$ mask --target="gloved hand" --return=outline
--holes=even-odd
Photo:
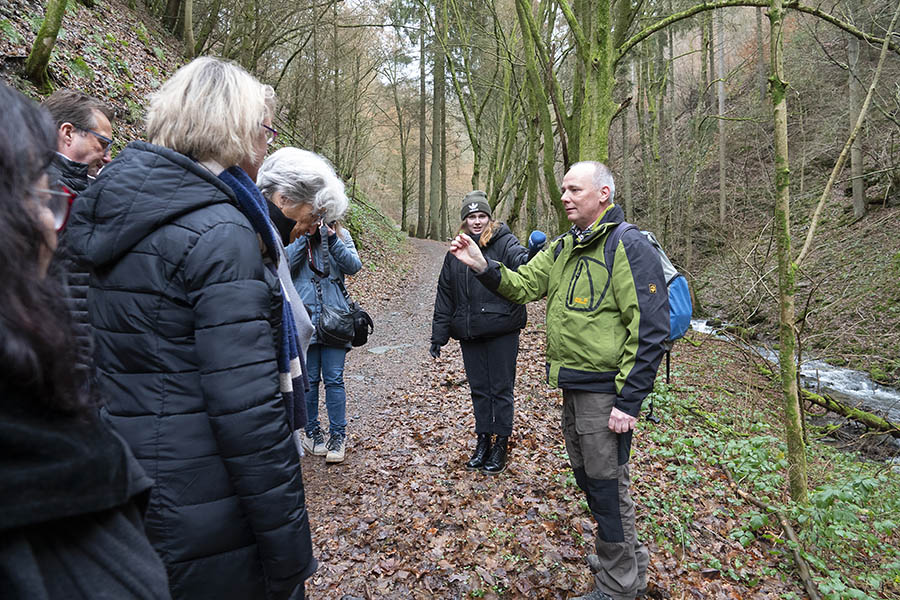
[[[539,230],[535,230],[530,235],[528,239],[529,260],[535,256],[545,245],[547,238],[543,232]]]
[[[429,352],[432,358],[436,359],[440,358],[441,349],[441,345],[436,343],[432,343],[430,347]]]

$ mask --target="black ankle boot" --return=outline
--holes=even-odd
[[[471,471],[478,470],[482,468],[491,449],[491,434],[485,433],[479,433],[477,436],[477,442],[475,450],[469,461],[465,464],[465,468]]]
[[[498,435],[494,444],[491,449],[488,459],[484,462],[483,472],[493,475],[498,474],[505,470],[506,466],[508,445],[508,437]]]

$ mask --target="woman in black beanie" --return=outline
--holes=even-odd
[[[472,397],[476,426],[477,441],[475,451],[465,466],[469,470],[480,470],[489,474],[501,473],[506,466],[509,439],[513,422],[513,393],[520,330],[526,325],[526,306],[512,303],[491,292],[480,283],[468,267],[448,253],[439,276],[432,327],[430,355],[435,358],[440,357],[440,348],[452,337],[459,340]],[[465,195],[460,214],[462,223],[460,229],[478,243],[486,258],[495,260],[513,269],[527,262],[529,253],[519,242],[506,225],[492,219],[492,212],[484,192],[477,190]]]

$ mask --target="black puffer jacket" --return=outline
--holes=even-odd
[[[69,233],[80,256],[91,267],[90,316],[95,335],[97,384],[107,403],[101,413],[128,442],[147,473],[155,479],[146,519],[147,533],[168,569],[173,597],[187,599],[277,599],[293,597],[302,581],[315,570],[298,455],[292,439],[280,393],[276,359],[276,340],[281,312],[278,280],[263,264],[257,235],[236,205],[232,191],[203,166],[174,151],[142,142],[132,142],[79,199]]]
[[[439,277],[434,311],[431,342],[443,346],[450,337],[459,340],[470,340],[493,337],[520,330],[526,325],[527,315],[525,306],[510,302],[482,285],[468,267],[448,252]],[[486,247],[481,247],[484,256],[502,263],[514,270],[528,261],[528,250],[522,246],[506,225],[501,223],[498,230],[493,234]]]
[[[62,284],[66,303],[73,326],[76,344],[76,362],[74,366],[80,373],[88,391],[92,372],[93,339],[88,317],[87,294],[89,286],[89,275],[84,267],[77,264],[71,251],[68,230],[64,229],[60,235],[59,244],[51,264],[51,275]],[[56,152],[47,170],[51,185],[68,188],[72,193],[79,194],[87,188],[91,181],[88,175],[88,165],[71,160]]]

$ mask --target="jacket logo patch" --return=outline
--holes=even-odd
[[[609,272],[604,264],[600,261],[590,257],[582,256],[577,261],[567,291],[565,304],[568,309],[581,312],[592,312],[597,310],[602,302],[610,286]]]
[[[652,283],[650,283],[649,286],[649,291],[651,294],[655,294],[657,290],[656,284]]]

